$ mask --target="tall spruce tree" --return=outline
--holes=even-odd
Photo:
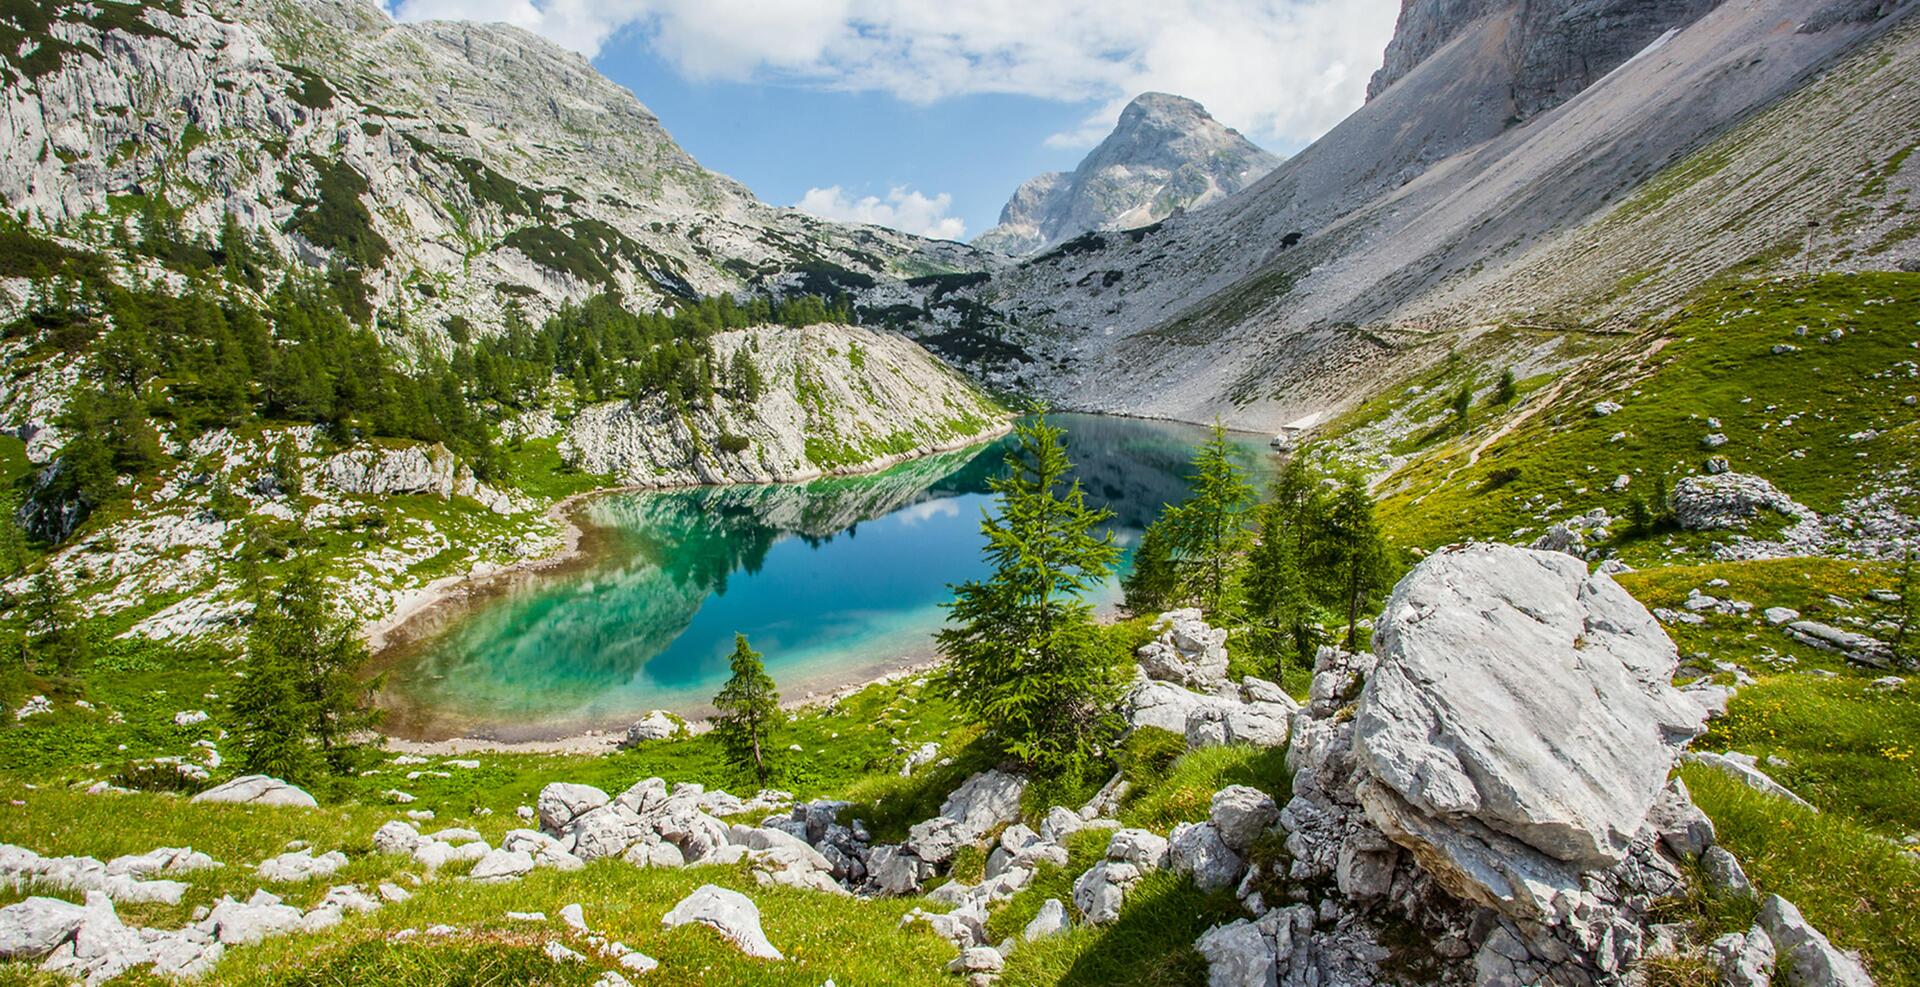
[[[1138,615],[1152,614],[1171,608],[1178,597],[1180,579],[1173,555],[1175,538],[1172,529],[1178,518],[1169,517],[1179,509],[1169,506],[1160,518],[1149,524],[1132,556],[1130,570],[1123,582],[1124,602],[1128,610]]]
[[[1360,615],[1376,595],[1386,588],[1390,573],[1387,550],[1374,513],[1374,503],[1364,480],[1350,475],[1342,483],[1329,505],[1326,530],[1330,560],[1328,571],[1332,591],[1346,621],[1345,646],[1350,649],[1358,648],[1357,625]]]
[[[1256,639],[1273,655],[1276,672],[1283,672],[1288,660],[1307,665],[1322,640],[1320,610],[1315,601],[1306,562],[1306,547],[1311,544],[1295,529],[1287,501],[1276,499],[1262,505],[1257,514],[1259,521],[1259,537],[1248,555],[1243,587],[1248,620],[1256,630]]]
[[[257,605],[248,640],[247,678],[235,697],[235,711],[243,723],[243,762],[252,770],[268,773],[261,762],[273,762],[283,771],[310,775],[314,762],[308,744],[318,744],[318,760],[339,774],[351,770],[353,735],[377,725],[379,714],[367,702],[378,683],[363,681],[361,675],[370,656],[352,624],[333,615],[328,590],[312,557],[297,557],[287,565],[281,586]]]
[[[1189,497],[1172,516],[1177,537],[1176,557],[1192,595],[1208,613],[1219,613],[1226,598],[1231,575],[1248,541],[1247,519],[1256,493],[1246,478],[1246,470],[1233,459],[1233,447],[1222,424],[1215,420],[1209,439],[1198,447],[1192,462],[1193,472],[1188,478]]]
[[[736,645],[730,661],[732,675],[712,701],[717,711],[712,729],[725,750],[730,763],[737,767],[752,770],[763,789],[769,780],[766,751],[771,727],[778,721],[780,701],[774,680],[766,672],[759,653],[752,650],[745,635],[736,633]]]
[[[1068,482],[1072,466],[1060,439],[1064,432],[1037,414],[1015,426],[1015,441],[1005,458],[1006,473],[990,483],[1000,505],[981,522],[991,574],[956,587],[947,626],[938,635],[939,650],[949,660],[947,683],[958,705],[1025,765],[1065,774],[1078,771],[1095,747],[1112,735],[1117,721],[1112,709],[1120,687],[1118,663],[1107,649],[1083,594],[1108,578],[1120,554],[1109,532],[1100,532],[1111,512],[1090,507],[1078,482]]]

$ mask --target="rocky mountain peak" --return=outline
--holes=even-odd
[[[1258,180],[1281,161],[1212,117],[1199,102],[1179,95],[1151,92],[1139,95],[1123,109],[1115,129],[1071,172],[1049,172],[1021,184],[1002,211],[999,224],[974,240],[977,246],[1013,255],[1033,254],[1090,231],[1137,228],[1159,221],[1177,210],[1202,207]]]

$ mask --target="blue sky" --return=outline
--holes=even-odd
[[[448,18],[512,23],[590,57],[607,76],[632,90],[701,164],[745,182],[761,199],[841,220],[878,223],[925,235],[969,239],[993,225],[1006,198],[1020,182],[1043,171],[1070,168],[1109,130],[1124,104],[1141,91],[1159,90],[1198,99],[1219,119],[1271,150],[1285,154],[1301,148],[1358,106],[1392,30],[1399,0],[968,0],[960,4],[910,0],[387,0],[400,19]]]
[[[1049,145],[1046,138],[1074,126],[1097,106],[1009,94],[958,96],[921,106],[882,92],[855,92],[790,85],[688,79],[641,44],[613,44],[594,61],[604,74],[633,91],[663,122],[676,141],[704,165],[748,184],[762,200],[783,205],[798,204],[810,190],[839,188],[844,201],[873,196],[885,204],[895,189],[909,189],[930,198],[945,192],[952,202],[941,214],[961,219],[967,237],[993,226],[1008,195],[1019,183],[1043,171],[1072,169],[1087,149]]]

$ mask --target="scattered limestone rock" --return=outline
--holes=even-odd
[[[1737,858],[1723,847],[1715,845],[1707,848],[1701,858],[1703,878],[1709,887],[1723,894],[1741,897],[1754,897],[1755,890]]]
[[[1189,875],[1197,886],[1207,892],[1235,886],[1246,871],[1246,860],[1229,846],[1213,822],[1197,824],[1181,823],[1176,825],[1169,837],[1168,862],[1173,870]]]
[[[85,920],[86,912],[83,907],[63,900],[45,897],[32,897],[0,909],[0,960],[23,960],[37,962],[74,936]]]
[[[553,783],[544,787],[537,798],[536,809],[543,829],[550,833],[557,834],[563,831],[577,818],[592,810],[608,804],[611,800],[606,792],[591,786],[566,783]]]
[[[382,824],[372,837],[372,844],[377,852],[391,854],[412,855],[416,850],[432,841],[420,834],[416,828],[409,823],[395,820]]]
[[[1072,890],[1073,903],[1086,922],[1093,925],[1110,924],[1118,919],[1121,906],[1127,893],[1142,875],[1142,869],[1131,863],[1103,859],[1084,872],[1075,880]]]
[[[1890,668],[1894,659],[1894,649],[1890,644],[1867,635],[1808,620],[1794,620],[1785,625],[1784,632],[1802,643],[1821,650],[1842,655],[1850,661],[1876,668]]]
[[[1029,943],[1064,931],[1069,927],[1069,920],[1064,904],[1058,898],[1050,898],[1043,902],[1034,919],[1025,926],[1022,932],[1022,938]]]
[[[214,802],[314,808],[319,803],[308,793],[283,781],[263,775],[247,775],[239,777],[193,796],[192,802]]]
[[[1676,484],[1671,495],[1671,505],[1677,523],[1686,530],[1712,530],[1744,528],[1762,509],[1771,510],[1794,519],[1817,517],[1810,509],[1794,501],[1760,476],[1729,472],[1716,475],[1685,477]]]
[[[108,865],[90,857],[43,857],[30,849],[0,843],[0,885],[18,885],[31,882],[50,887],[85,892],[99,892],[114,900],[132,903],[156,902],[170,905],[179,904],[189,885],[173,880],[142,880],[130,873],[113,873]]]
[[[478,861],[468,875],[468,879],[477,883],[506,883],[519,880],[534,870],[535,859],[529,852],[493,849]]]
[[[1224,628],[1213,628],[1206,623],[1199,608],[1189,608],[1162,613],[1152,627],[1160,636],[1135,652],[1140,666],[1150,678],[1174,683],[1197,691],[1210,693],[1227,686],[1228,655],[1225,645],[1227,632]]]
[[[1762,905],[1758,922],[1772,941],[1778,963],[1787,972],[1787,987],[1870,987],[1874,983],[1856,959],[1835,948],[1823,934],[1809,924],[1794,905],[1778,895],[1769,895]]]
[[[262,880],[279,883],[297,882],[327,877],[347,865],[348,858],[340,851],[332,851],[316,856],[311,849],[304,848],[263,860],[255,870]]]
[[[663,924],[669,929],[692,923],[698,923],[711,927],[747,955],[761,959],[782,960],[784,955],[769,942],[762,930],[758,909],[751,900],[737,892],[709,884],[700,887],[679,902],[663,917]]]
[[[1778,782],[1757,767],[1757,759],[1751,756],[1732,751],[1723,754],[1701,751],[1689,751],[1684,756],[1687,761],[1713,767],[1732,776],[1754,790],[1788,800],[1817,813],[1817,808]]]
[[[106,866],[109,875],[123,875],[135,878],[145,878],[155,874],[186,874],[221,866],[208,855],[195,851],[190,847],[161,847],[143,854],[122,856],[109,861]]]
[[[632,746],[646,742],[670,739],[680,734],[684,729],[684,724],[667,711],[657,709],[649,711],[644,717],[627,727],[624,746]]]
[[[1279,807],[1271,796],[1250,786],[1233,785],[1216,792],[1211,801],[1210,818],[1226,845],[1238,853],[1245,854],[1259,836],[1279,820]]]
[[[284,904],[280,898],[262,890],[256,890],[253,896],[243,903],[226,896],[214,905],[204,922],[211,926],[220,942],[228,946],[251,945],[272,937],[288,934],[301,928],[304,917],[298,908]]]
[[[1715,939],[1709,946],[1708,953],[1715,961],[1723,987],[1770,987],[1776,968],[1776,956],[1773,942],[1764,929],[1757,925],[1744,934],[1735,932],[1725,934]]]

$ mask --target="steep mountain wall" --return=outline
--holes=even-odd
[[[1762,251],[1804,242],[1807,221],[1822,222],[1821,261],[1888,266],[1905,257],[1898,232],[1916,172],[1903,153],[1917,127],[1913,4],[1853,0],[1809,12],[1784,0],[1728,2],[1648,44],[1569,100],[1517,121],[1516,68],[1508,50],[1527,18],[1512,6],[1481,16],[1442,42],[1352,116],[1256,185],[1208,210],[1004,271],[977,292],[1037,358],[1019,379],[1068,406],[1267,427],[1364,399],[1400,366],[1445,355],[1448,340],[1505,320],[1617,329],[1670,303],[1676,294]],[[1653,178],[1760,115],[1781,114],[1797,94],[1818,92],[1819,104],[1750,142],[1750,173],[1721,172],[1725,158],[1695,157],[1716,190],[1679,203],[1654,192],[1626,206]],[[1595,232],[1631,218],[1641,231],[1660,228],[1660,263],[1649,266],[1640,240]],[[1659,290],[1620,292],[1621,279],[1637,276]],[[1877,183],[1859,177],[1867,165],[1889,170]],[[1854,198],[1868,192],[1886,199],[1864,210]]]
[[[1381,68],[1369,80],[1368,99],[1378,96],[1451,41],[1473,29],[1477,21],[1490,17],[1505,17],[1508,25],[1503,55],[1511,70],[1514,115],[1523,120],[1569,99],[1667,32],[1691,24],[1722,0],[1542,0],[1520,3],[1509,0],[1405,0]]]

